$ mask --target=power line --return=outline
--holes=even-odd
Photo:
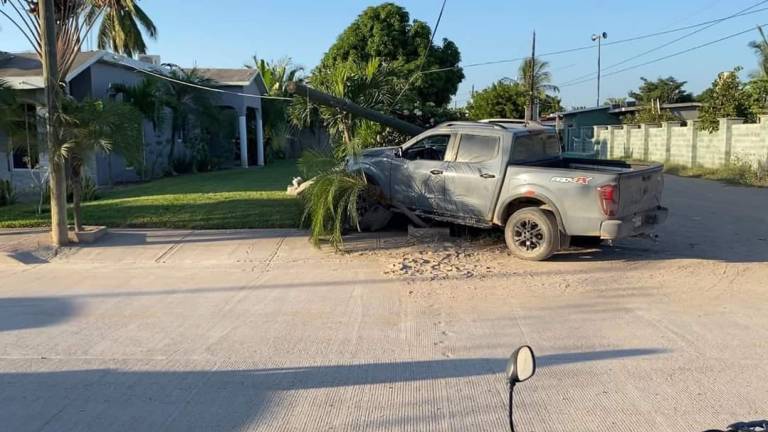
[[[754,26],[747,29],[709,42],[708,42],[658,58],[635,65],[631,66],[615,71],[609,73],[603,76],[611,76],[654,63],[691,52],[738,36],[754,31]],[[568,87],[592,81],[596,78],[590,78],[575,82],[562,84],[558,87]],[[758,27],[764,26],[768,24],[763,24]]]
[[[708,29],[720,23],[738,16],[754,8],[763,4],[768,3],[768,0],[763,0],[734,14],[712,21],[702,27],[698,28],[695,30],[670,41],[640,53],[608,66],[603,69],[608,70],[627,63],[631,61],[662,49],[682,40]],[[595,73],[591,73],[577,77],[565,82],[563,85],[567,85],[573,82],[579,81],[597,74]]]
[[[214,92],[261,99],[287,100],[291,100],[293,99],[288,97],[256,95],[245,93],[228,91],[224,90],[200,85],[176,79],[135,66],[126,62],[120,62],[121,65],[129,67],[135,70],[154,77],[179,84],[200,89]],[[116,60],[117,56],[115,56]]]
[[[747,11],[746,10],[733,15],[673,29],[648,34],[640,35],[624,39],[617,40],[605,43],[603,46],[610,46],[622,44],[678,32],[700,27],[714,23],[718,23],[728,19],[746,16],[768,11],[768,7]],[[514,58],[488,61],[456,66],[434,69],[420,72],[423,74],[435,73],[462,68],[469,68],[509,63],[518,62],[523,60],[528,57],[518,57]],[[594,49],[594,45],[583,46],[560,50],[542,53],[538,55],[540,57],[553,56]],[[573,80],[585,78],[585,76],[573,79]]]

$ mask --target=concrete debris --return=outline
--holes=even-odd
[[[391,262],[383,273],[395,277],[405,277],[424,278],[432,280],[447,279],[466,279],[496,274],[500,271],[498,260],[488,259],[492,256],[507,255],[505,248],[497,243],[490,246],[485,242],[467,242],[458,241],[429,244],[423,244],[409,248],[396,251],[387,251]]]

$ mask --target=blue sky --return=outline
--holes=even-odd
[[[449,0],[437,36],[452,39],[459,47],[465,64],[522,57],[529,53],[531,30],[537,30],[537,51],[542,53],[592,44],[589,37],[596,32],[608,32],[608,42],[727,16],[758,3],[758,0],[647,0],[641,1],[611,0],[554,0],[538,2],[475,0]],[[142,0],[141,4],[159,27],[159,39],[150,43],[151,53],[161,55],[164,62],[213,67],[239,67],[255,53],[268,60],[289,56],[309,69],[314,66],[343,29],[366,7],[380,2],[347,0],[296,0],[290,1],[220,0],[216,2],[197,0]],[[748,41],[758,38],[756,31],[694,52],[603,79],[602,97],[626,96],[627,91],[638,86],[641,76],[652,78],[671,75],[688,82],[687,89],[696,93],[708,87],[718,72],[740,64],[748,71],[756,67],[755,56],[747,46]],[[722,37],[768,21],[767,11],[725,21],[663,49],[624,65],[633,65]],[[596,71],[596,49],[545,58],[550,62],[556,84]],[[518,62],[465,69],[466,77],[456,97],[459,105],[465,102],[473,85],[479,89],[502,77],[515,76]],[[608,66],[686,34],[682,32],[636,42],[603,48],[603,66]],[[588,83],[561,88],[564,106],[595,105],[595,82]],[[433,27],[442,0],[405,0],[396,2],[406,7],[412,18],[426,21]],[[27,44],[7,21],[0,19],[0,50],[13,51],[28,50]],[[767,2],[755,8],[768,7]]]

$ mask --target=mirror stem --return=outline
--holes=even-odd
[[[513,417],[513,396],[514,388],[516,383],[512,380],[510,380],[509,383],[509,407],[508,411],[509,419],[510,430],[511,432],[515,432]]]

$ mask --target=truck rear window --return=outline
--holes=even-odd
[[[511,160],[512,163],[521,163],[554,158],[559,156],[561,151],[560,142],[555,134],[540,133],[538,134],[526,135],[514,138]]]
[[[499,142],[499,137],[495,136],[488,136],[468,134],[461,134],[456,162],[477,163],[493,160],[496,156],[498,152]]]

